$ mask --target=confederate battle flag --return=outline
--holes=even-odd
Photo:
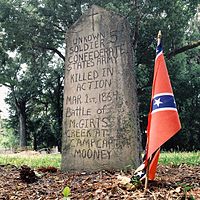
[[[161,146],[181,129],[181,126],[178,114],[174,97],[169,77],[164,57],[161,42],[161,33],[159,30],[158,38],[158,42],[156,50],[156,56],[154,68],[154,74],[152,90],[152,95],[149,114],[148,118],[147,135],[146,152],[143,163],[135,172],[136,175],[139,175],[140,179],[142,179],[147,175],[148,180],[153,180],[155,177],[156,170]],[[148,172],[146,173],[146,170],[148,165]]]

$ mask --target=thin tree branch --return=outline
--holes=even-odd
[[[196,47],[200,46],[200,40],[199,40],[195,42],[192,42],[192,43],[177,49],[172,50],[172,51],[167,54],[167,58],[170,59],[176,55],[186,51],[190,49],[192,49]]]
[[[47,50],[50,50],[57,54],[59,57],[63,59],[64,62],[65,60],[65,56],[57,49],[53,47],[43,46],[39,45],[35,45],[35,47]]]
[[[56,24],[53,24],[53,26],[54,26],[59,30],[61,30],[59,32],[65,33],[65,30],[61,28],[61,27]]]
[[[65,60],[65,56],[57,49],[53,47],[43,47],[44,49],[51,50],[55,53],[61,58],[62,58],[64,62]]]
[[[138,38],[139,34],[140,22],[140,18],[139,5],[138,0],[134,0],[132,1],[131,2],[132,6],[132,10],[135,10],[135,16],[136,14],[134,29],[132,39],[133,39],[133,43],[132,45],[134,50],[134,52],[137,47]]]

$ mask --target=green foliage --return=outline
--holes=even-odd
[[[132,175],[130,182],[132,184],[136,187],[138,187],[142,185],[142,181],[140,181],[137,177],[133,176]]]
[[[184,183],[185,184],[178,182],[177,181],[176,185],[183,190],[184,194],[184,199],[185,199],[193,200],[194,198],[191,194],[187,199],[187,192],[189,192],[192,188],[193,190],[193,186],[189,185]]]
[[[69,187],[67,186],[63,189],[62,193],[64,197],[63,200],[68,200],[66,199],[70,196],[71,192]]]
[[[14,130],[11,128],[6,127],[5,123],[7,122],[4,122],[3,128],[1,133],[0,136],[0,147],[8,149],[14,149],[18,147],[18,136],[17,138],[15,134],[14,136]]]

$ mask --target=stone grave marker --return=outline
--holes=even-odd
[[[129,26],[125,18],[112,12],[94,5],[67,31],[66,38],[66,55],[64,97],[63,122],[62,155],[62,163],[61,167],[63,171],[95,171],[105,169],[121,169],[131,165],[135,167],[139,165],[139,144],[137,111],[138,107],[137,101],[133,57],[131,43],[131,34]]]

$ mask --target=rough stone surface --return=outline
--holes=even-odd
[[[92,6],[70,29],[66,35],[66,55],[65,78],[64,99],[62,153],[62,170],[67,171],[95,171],[105,169],[121,169],[131,165],[136,166],[139,164],[139,140],[138,131],[137,108],[136,84],[135,82],[133,57],[131,45],[131,35],[129,26],[126,20],[121,16],[96,6]]]

